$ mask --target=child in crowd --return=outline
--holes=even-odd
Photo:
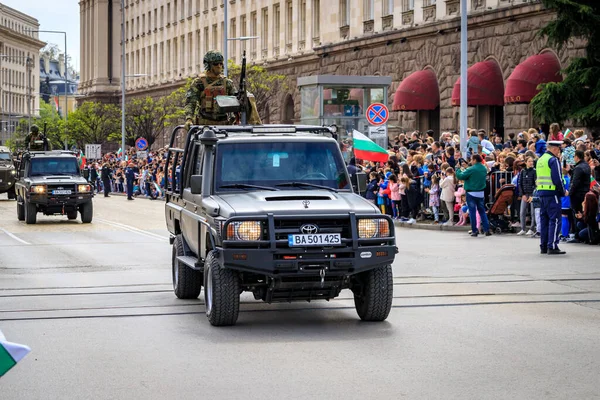
[[[439,176],[435,175],[431,177],[431,188],[425,189],[429,194],[429,205],[432,209],[434,216],[434,224],[438,224],[439,220],[440,192],[440,187],[439,183],[440,181]]]
[[[377,204],[377,196],[379,189],[378,178],[378,174],[374,171],[369,173],[369,182],[367,186],[365,198],[369,200],[374,204]]]
[[[476,130],[471,130],[470,135],[470,137],[467,143],[468,155],[469,156],[473,155],[474,154],[478,154],[478,149],[481,143]]]
[[[442,209],[444,212],[445,224],[449,225],[453,225],[454,221],[454,211],[455,195],[454,197],[456,183],[454,173],[454,169],[451,167],[447,167],[445,170],[445,177],[442,181],[440,185],[441,191],[440,199],[442,203]]]
[[[410,183],[409,177],[404,176],[400,178],[399,189],[401,201],[400,202],[400,207],[401,211],[400,216],[400,222],[404,222],[408,221],[409,209],[409,204],[408,202],[407,191],[409,187]]]
[[[531,197],[528,198],[528,201],[532,202],[532,203],[534,207],[534,213],[536,222],[536,226],[540,227],[541,226],[540,222],[541,206],[541,201],[536,190]],[[539,238],[541,236],[539,228],[536,233],[531,237],[535,238]]]
[[[399,184],[398,179],[396,175],[393,174],[389,176],[389,184],[390,194],[392,213],[392,219],[400,219],[400,197]]]
[[[574,218],[573,213],[571,209],[570,196],[563,196],[561,199],[561,214],[562,218],[561,235],[561,241],[565,241],[570,238],[570,232],[572,225],[574,228]],[[568,191],[570,186],[570,177],[567,169],[563,167],[563,183],[566,191]]]
[[[390,194],[389,183],[389,179],[381,177],[379,184],[379,190],[377,198],[377,204],[380,208],[381,212],[384,214],[388,214],[389,210],[388,210]]]
[[[466,225],[467,221],[468,211],[468,207],[466,201],[466,195],[462,195],[459,202],[456,203],[459,207],[459,220],[457,224],[455,225],[459,226],[463,226]]]

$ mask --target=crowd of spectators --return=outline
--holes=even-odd
[[[561,157],[565,184],[569,189],[569,196],[563,198],[563,240],[595,242],[600,241],[598,230],[599,211],[597,205],[597,200],[600,193],[600,136],[596,134],[587,136],[583,130],[562,132],[558,124],[551,124],[546,134],[543,130],[533,128],[515,133],[509,133],[506,140],[497,131],[468,130],[467,157],[462,159],[460,151],[460,138],[456,132],[442,132],[436,140],[434,131],[405,133],[400,134],[391,140],[388,149],[389,159],[385,164],[352,159],[350,163],[367,173],[368,179],[365,197],[379,206],[383,212],[398,220],[411,224],[427,219],[433,219],[433,224],[464,225],[470,221],[473,210],[466,192],[482,184],[481,203],[488,210],[494,202],[496,194],[507,185],[515,189],[512,201],[503,217],[520,236],[538,237],[536,215],[539,219],[539,202],[536,196],[536,173],[535,166],[538,158],[546,152],[546,140],[559,140],[563,142]],[[480,165],[483,172],[483,183],[472,177],[473,165]],[[486,221],[478,215],[474,230],[487,233]],[[479,195],[479,189],[474,191]]]
[[[161,148],[155,151],[148,152],[147,158],[137,158],[136,153],[132,150],[127,151],[124,160],[121,153],[104,153],[102,160],[96,160],[88,162],[83,167],[82,174],[93,186],[97,193],[104,193],[104,196],[109,197],[111,193],[125,194],[127,185],[127,169],[134,173],[129,175],[133,181],[133,197],[143,196],[152,200],[164,198],[164,192],[167,182],[171,175],[165,174],[166,156],[166,148]]]

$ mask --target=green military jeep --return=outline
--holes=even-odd
[[[16,199],[15,190],[15,184],[17,172],[15,167],[13,161],[10,150],[6,147],[0,145],[0,193],[7,193],[9,199]]]

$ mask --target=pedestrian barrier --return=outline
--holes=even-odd
[[[514,177],[514,172],[510,171],[497,171],[489,174],[488,177],[489,184],[490,190],[490,194],[488,200],[488,204],[493,204],[495,198],[498,191],[503,185],[507,184],[511,184]]]

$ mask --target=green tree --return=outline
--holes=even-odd
[[[120,112],[119,107],[113,104],[108,104],[97,102],[84,102],[73,112],[69,113],[68,122],[69,140],[74,142],[78,148],[83,149],[86,144],[104,144],[110,141],[111,137],[120,131]]]
[[[600,123],[600,28],[600,2],[596,0],[542,0],[543,4],[556,12],[556,18],[541,29],[540,34],[547,37],[549,45],[560,49],[569,44],[573,39],[583,39],[586,43],[586,57],[574,58],[564,71],[565,79],[559,83],[549,83],[541,85],[541,91],[531,102],[534,116],[544,122],[550,123],[571,120],[584,124],[589,127],[598,127]]]
[[[167,96],[158,98],[146,97],[133,98],[126,103],[126,144],[130,146],[134,145],[137,138],[144,137],[148,142],[150,148],[160,135],[164,134],[165,130],[170,126],[179,124],[183,122],[184,112],[182,105],[184,101],[185,86]],[[120,131],[110,136],[111,140],[121,140],[121,135]]]
[[[246,84],[247,91],[253,94],[256,100],[257,108],[260,116],[263,121],[267,119],[266,113],[268,101],[273,95],[287,90],[286,75],[272,73],[263,67],[258,65],[247,65]],[[233,80],[234,84],[238,87],[240,82],[241,66],[229,61],[228,66],[228,77]]]

